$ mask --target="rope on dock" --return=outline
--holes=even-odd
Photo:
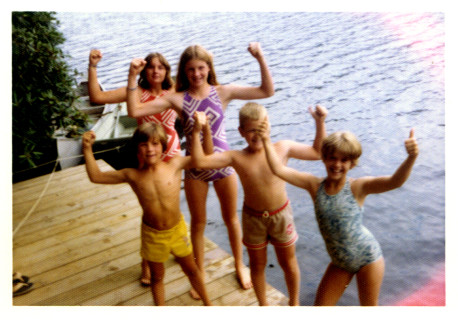
[[[28,171],[39,168],[40,167],[56,162],[56,163],[62,160],[65,160],[79,158],[83,157],[83,153],[79,155],[66,157],[58,157],[57,159],[35,166],[31,168],[24,169],[13,173],[14,174],[22,173]],[[119,150],[121,147],[122,146],[118,146],[113,148],[93,152],[94,155],[111,151],[115,150]]]
[[[55,162],[55,164],[47,182],[40,195],[26,215],[20,222],[14,230],[13,233],[13,237],[22,226],[25,222],[30,216],[40,202],[45,193],[46,192],[55,172],[59,161],[81,157],[84,155],[78,155],[76,156],[67,157],[61,158],[57,158],[57,159],[38,166],[36,166],[32,168],[24,170],[23,171],[34,169],[40,166],[42,166]],[[120,147],[121,146],[117,146],[117,147],[112,148],[95,152],[93,153],[96,154],[112,151],[118,149],[119,151]]]
[[[15,230],[13,232],[13,238],[16,233],[22,226],[29,217],[39,203],[47,189],[53,176],[55,171],[57,167],[58,161],[56,161],[55,165],[51,174],[46,184],[37,200],[26,215],[17,226]]]

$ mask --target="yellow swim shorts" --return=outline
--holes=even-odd
[[[177,257],[185,257],[192,253],[192,245],[188,233],[186,224],[182,215],[180,222],[175,226],[167,230],[157,230],[146,225],[147,224],[142,223],[141,234],[141,255],[144,260],[155,262],[164,262],[168,260],[170,253]]]

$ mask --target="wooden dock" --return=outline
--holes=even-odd
[[[34,285],[34,289],[24,295],[13,298],[13,306],[144,306],[153,305],[150,288],[141,286],[139,280],[141,271],[140,242],[141,209],[135,195],[127,184],[115,185],[101,185],[90,183],[83,165],[13,184],[13,230],[17,230],[13,237],[13,270],[29,276]],[[215,305],[222,306],[258,306],[254,290],[242,290],[236,280],[233,257],[206,238],[205,268],[206,272],[206,284],[209,295]],[[166,292],[166,304],[170,306],[200,306],[201,302],[192,299],[189,294],[190,286],[189,281],[171,256],[166,263],[165,288]],[[287,305],[287,298],[279,291],[268,285],[268,297],[271,305]],[[103,171],[111,168],[102,160],[97,160]]]

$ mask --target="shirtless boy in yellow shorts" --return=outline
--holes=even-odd
[[[167,136],[160,125],[153,123],[147,123],[138,127],[132,139],[137,146],[137,156],[140,164],[138,169],[130,168],[102,172],[95,160],[92,150],[92,146],[95,140],[95,132],[89,131],[83,135],[83,151],[88,175],[92,183],[110,184],[128,183],[136,194],[143,210],[142,225],[142,241],[141,256],[148,261],[151,272],[151,285],[153,298],[155,305],[165,305],[165,296],[163,279],[165,272],[163,263],[169,258],[169,253],[173,254],[191,283],[192,287],[197,291],[205,305],[212,305],[206,291],[202,274],[194,260],[191,243],[188,238],[186,225],[180,207],[180,193],[182,170],[186,168],[191,168],[191,158],[178,155],[167,162],[161,161],[161,156],[167,145]]]

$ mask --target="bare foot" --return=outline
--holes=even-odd
[[[245,266],[236,270],[237,278],[238,281],[243,290],[247,290],[253,287],[253,285],[251,279],[250,270],[246,267]]]
[[[145,287],[147,287],[151,285],[151,283],[150,279],[142,278],[140,280],[140,284]]]
[[[200,296],[194,288],[191,288],[190,293],[191,297],[196,300],[201,300],[201,297]]]

